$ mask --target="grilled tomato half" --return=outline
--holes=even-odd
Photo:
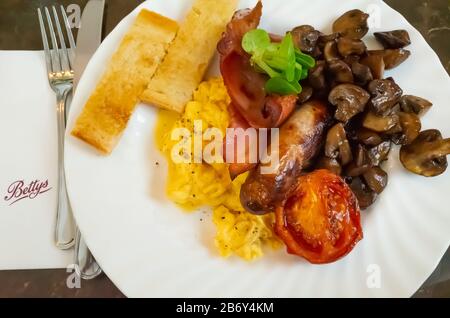
[[[327,170],[317,170],[311,173],[301,176],[296,188],[282,206],[276,209],[276,218],[275,231],[287,246],[288,253],[298,255],[315,264],[331,263],[348,254],[363,236],[360,221],[360,211],[356,197],[346,183],[338,176]]]

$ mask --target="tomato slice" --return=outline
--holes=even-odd
[[[283,206],[276,209],[276,218],[275,231],[287,246],[288,253],[298,255],[315,264],[331,263],[348,254],[363,236],[360,220],[360,210],[355,196],[347,184],[338,176],[327,170],[318,170],[300,177],[298,185],[292,195],[288,198]]]

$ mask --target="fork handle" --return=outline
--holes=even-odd
[[[64,141],[66,124],[65,123],[65,110],[67,97],[71,90],[72,89],[66,89],[60,92],[57,92],[57,113],[58,147],[58,180],[57,203],[56,233],[55,234],[56,245],[58,248],[63,250],[71,248],[75,242],[75,223],[73,219],[72,211],[67,193],[64,166]]]

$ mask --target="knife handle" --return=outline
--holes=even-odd
[[[76,269],[77,273],[82,279],[87,280],[94,279],[102,273],[102,269],[97,263],[95,259],[88,248],[79,230],[77,229],[76,237],[74,262],[77,266]]]

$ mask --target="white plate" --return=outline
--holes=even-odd
[[[362,213],[364,238],[348,256],[333,264],[319,266],[310,264],[281,250],[267,253],[265,257],[255,262],[249,263],[236,258],[225,260],[219,257],[213,246],[214,230],[209,214],[202,212],[190,215],[184,214],[165,197],[166,163],[155,147],[153,136],[156,111],[152,106],[139,105],[120,143],[111,156],[103,157],[81,142],[68,135],[66,139],[66,170],[69,193],[76,219],[91,250],[106,273],[125,295],[133,297],[326,297],[331,296],[382,297],[410,297],[432,272],[450,243],[450,171],[439,177],[428,179],[408,173],[400,165],[397,152],[393,152],[387,167],[390,179],[388,187],[371,209]],[[288,1],[265,0],[261,27],[279,34],[299,24],[310,24],[328,33],[332,22],[345,11],[356,8],[372,13],[372,27],[367,39],[373,49],[376,44],[371,34],[377,30],[407,29],[412,39],[412,56],[403,64],[388,74],[394,77],[406,93],[422,96],[433,101],[435,105],[423,120],[423,128],[438,128],[446,136],[450,135],[449,78],[436,55],[417,31],[399,14],[380,1],[369,0],[351,1]],[[121,22],[102,44],[88,65],[74,97],[69,120],[69,131],[102,73],[107,62],[140,9],[147,8],[180,21],[193,1],[167,0],[153,0],[144,3]],[[252,7],[257,1],[241,1],[240,7]],[[218,73],[216,64],[210,72]]]

